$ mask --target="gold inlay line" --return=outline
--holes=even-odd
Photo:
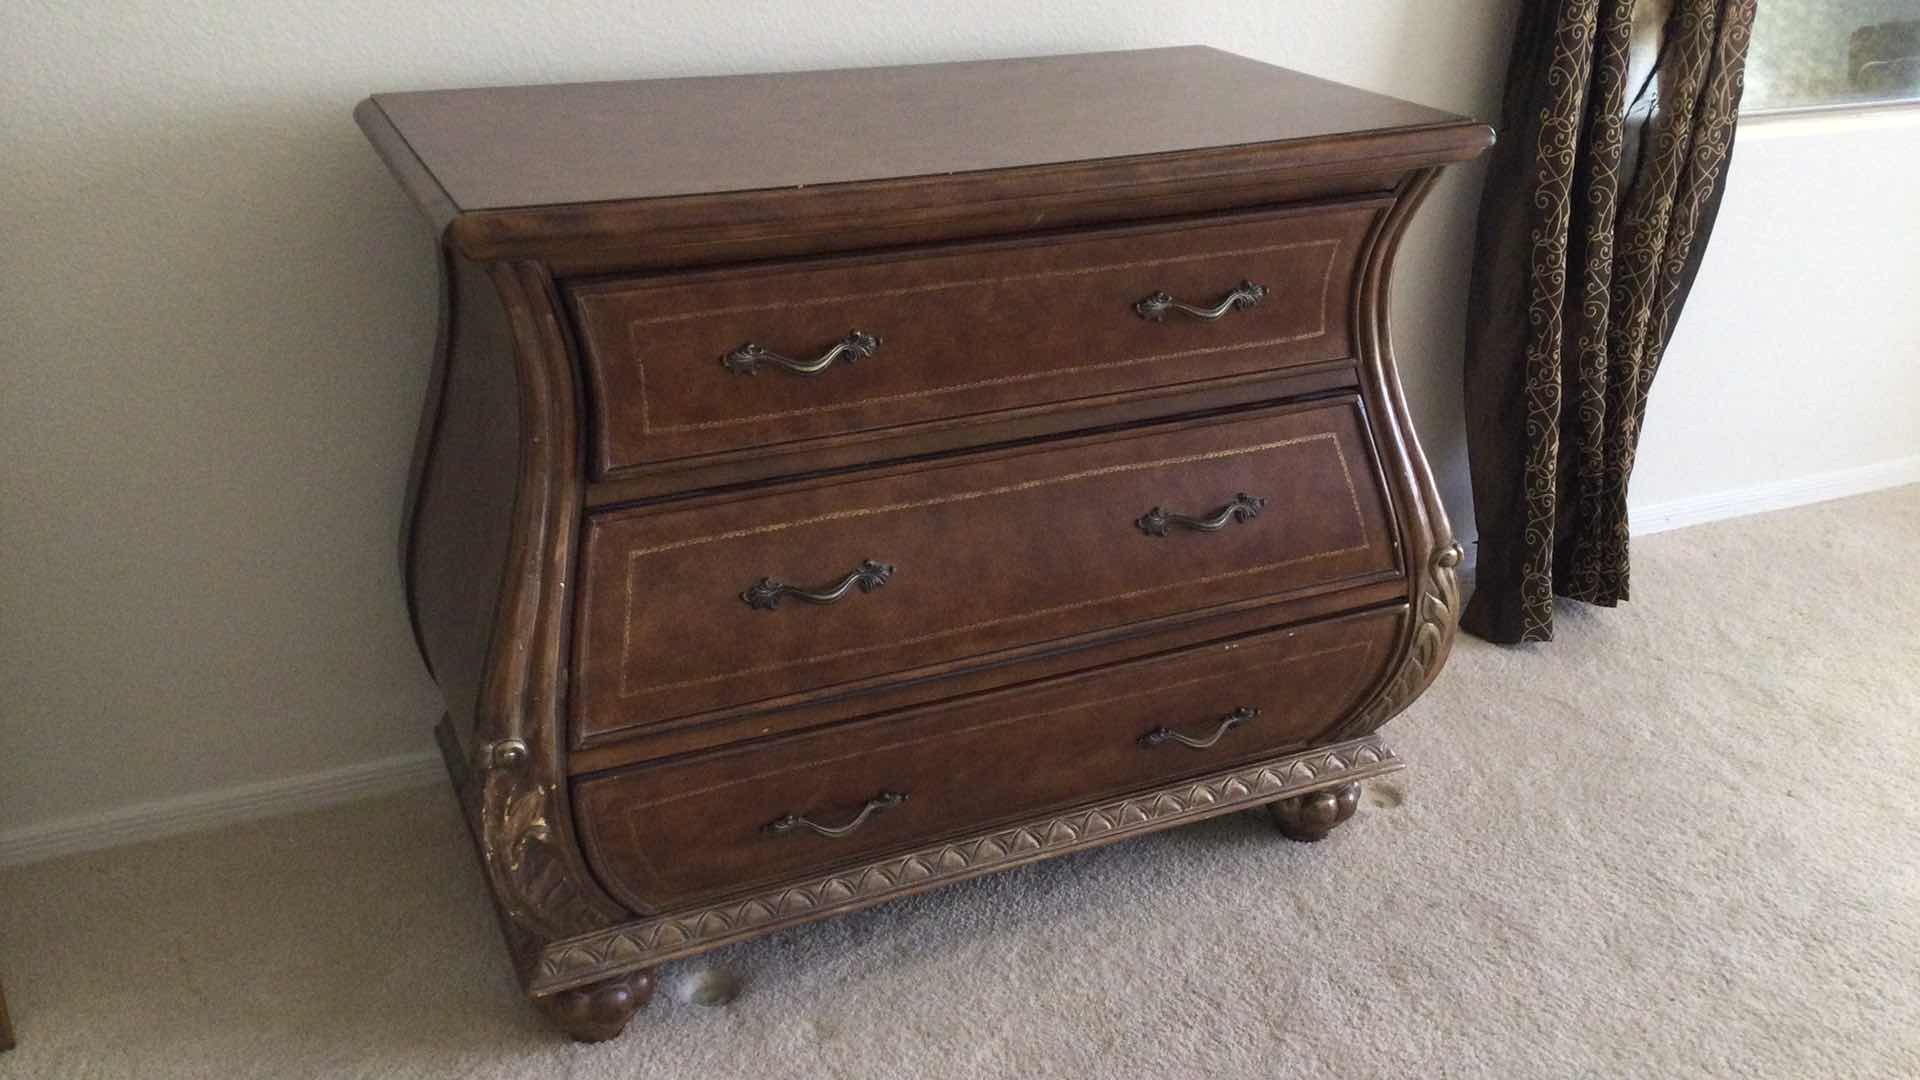
[[[796,527],[936,506],[1025,491],[1097,477],[1241,456],[1312,442],[1332,441],[1344,465],[1344,455],[1340,450],[1336,432],[1321,433],[1226,449],[1088,469],[989,488],[867,507],[855,507],[777,523],[751,527],[632,549],[627,552],[630,573],[632,562],[642,557],[709,543],[777,532]],[[1346,482],[1352,487],[1350,472]]]
[[[894,403],[1094,371],[1113,370],[1193,356],[1257,349],[1320,337],[1327,333],[1327,299],[1342,240],[1331,238],[1107,264],[1064,270],[1053,270],[991,278],[977,278],[892,289],[761,304],[741,305],[636,319],[628,323],[629,350],[637,374],[642,435],[711,430],[836,411],[860,406]],[[1073,365],[884,395],[855,398],[830,404],[703,421],[657,425],[653,422],[641,330],[648,326],[720,315],[782,310],[871,299],[884,299],[955,289],[1085,275],[1195,261],[1253,255],[1318,247],[1328,248],[1326,265],[1321,269],[1317,327],[1296,333],[1246,342],[1133,357],[1117,361]]]
[[[646,395],[644,365],[641,365],[642,430],[648,434],[710,430],[799,416],[827,413],[858,406],[881,405],[929,398],[966,391],[1099,371],[1116,370],[1164,361],[1260,349],[1322,336],[1325,332],[1323,316],[1321,327],[1296,334],[1229,344],[1152,354],[1116,361],[1073,365],[925,389],[865,397],[831,404],[761,413],[726,419],[667,425],[652,425]]]
[[[746,676],[762,675],[789,668],[909,646],[1006,624],[1134,599],[1168,590],[1199,586],[1368,550],[1365,540],[1365,519],[1339,437],[1331,431],[1242,447],[1090,469],[974,491],[840,511],[629,550],[627,556],[618,693],[620,699],[704,686]],[[1317,442],[1330,442],[1349,492],[1360,544],[1230,571],[1022,613],[1013,614],[875,644],[856,646],[794,660],[771,662],[720,674],[634,688],[631,679],[637,564],[642,557],[714,542],[767,534],[797,527],[942,505],[1019,492],[1096,477],[1239,456]]]
[[[1171,683],[1157,684],[1148,689],[1089,701],[1078,700],[1036,712],[1022,713],[953,730],[885,744],[822,759],[815,759],[741,779],[717,783],[630,805],[629,812],[664,805],[797,771],[829,766],[883,752],[903,749],[1017,723],[1034,722],[1073,711],[1120,704],[1221,679],[1225,673],[1217,670],[1208,674]],[[1260,666],[1257,670],[1266,670],[1357,649],[1364,650],[1359,670],[1365,672],[1365,658],[1373,651],[1375,640],[1369,639],[1325,648],[1308,653],[1286,655]],[[1172,658],[1148,658],[1149,663]],[[1210,647],[1204,644],[1192,648],[1202,650]],[[1194,659],[1190,654],[1180,659]],[[635,846],[640,846],[636,835]]]
[[[948,280],[920,285],[761,303],[728,306],[640,318],[630,321],[630,328],[694,320],[711,316],[787,310],[852,301],[888,299],[960,288],[1036,281],[1223,258],[1229,258],[1324,246],[1338,249],[1340,238],[1310,240],[1197,253],[1146,260],[1134,260],[1080,267],[995,276]],[[765,276],[770,277],[803,277],[821,270]],[[979,257],[979,252],[953,258]]]

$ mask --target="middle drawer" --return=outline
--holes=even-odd
[[[598,514],[588,521],[574,663],[575,736],[581,746],[631,729],[744,715],[891,682],[923,678],[1017,658],[1031,649],[1071,647],[1147,621],[1396,572],[1397,560],[1389,513],[1358,398],[1344,398],[1032,447],[887,474],[703,502]]]

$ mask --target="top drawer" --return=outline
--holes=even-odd
[[[939,423],[1166,388],[1351,355],[1348,307],[1359,248],[1385,201],[1368,201],[1160,226],[1110,229],[1045,239],[962,246],[929,253],[870,256],[762,269],[605,281],[571,290],[594,392],[596,473],[771,445]]]

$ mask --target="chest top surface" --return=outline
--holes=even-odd
[[[793,188],[1021,168],[1359,135],[1390,136],[1474,126],[1464,118],[1204,47],[1191,46],[1134,51],[844,70],[377,94],[372,100],[456,211],[468,212]]]

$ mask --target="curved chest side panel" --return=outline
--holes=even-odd
[[[422,427],[403,539],[403,570],[418,643],[440,690],[462,745],[470,749],[493,629],[493,618],[509,562],[522,433],[513,339],[499,297],[483,269],[464,259],[451,256],[443,269],[448,310]]]

